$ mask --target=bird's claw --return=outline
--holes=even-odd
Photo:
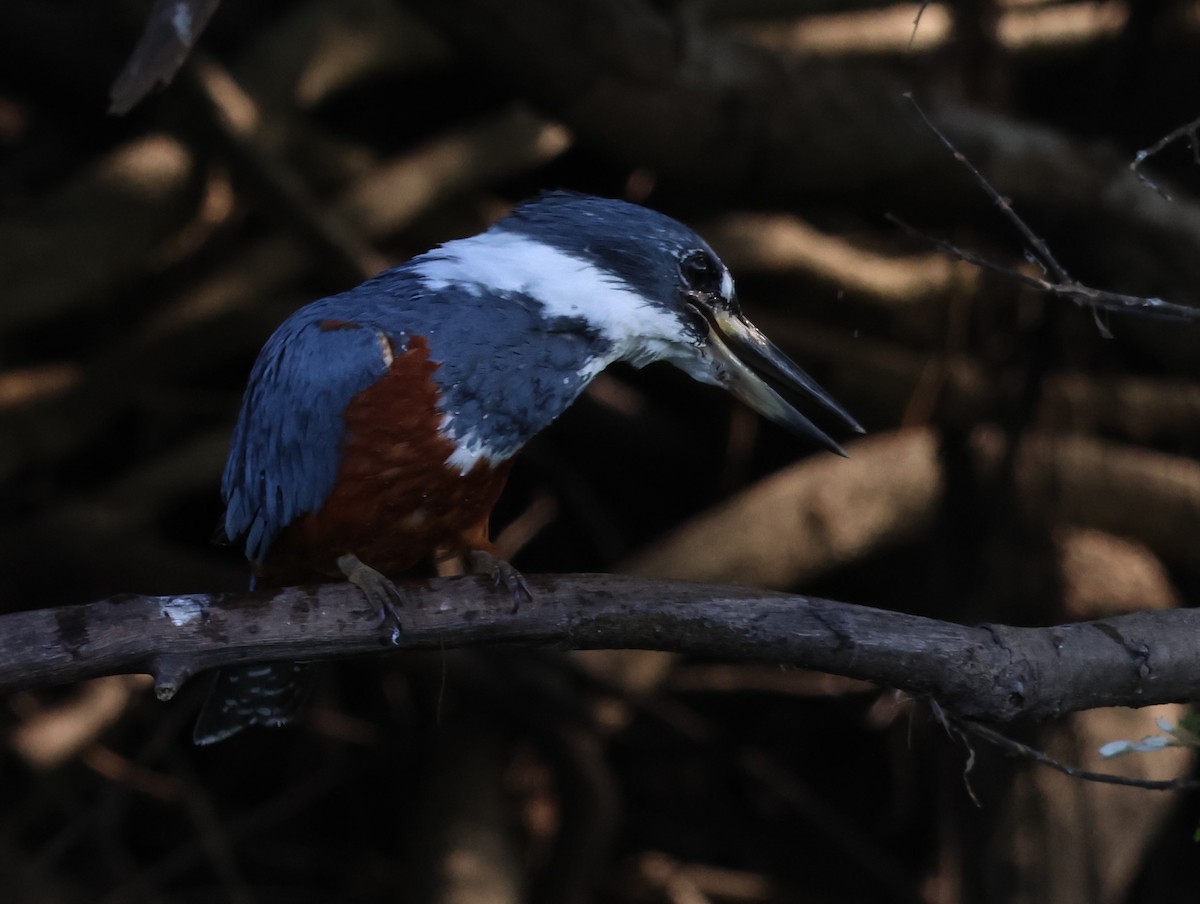
[[[337,558],[337,565],[347,580],[358,587],[377,611],[378,624],[382,626],[390,620],[394,625],[393,640],[397,631],[409,630],[413,625],[412,617],[405,607],[405,596],[395,583],[380,572],[364,563],[353,554],[345,554]]]
[[[510,595],[512,603],[511,613],[516,613],[522,601],[527,602],[532,601],[533,596],[523,575],[508,562],[483,550],[471,550],[466,557],[467,572],[491,577],[494,589],[498,590],[503,587]]]

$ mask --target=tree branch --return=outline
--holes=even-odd
[[[1200,609],[1145,613],[1046,628],[968,627],[917,616],[812,598],[737,588],[599,575],[529,577],[535,598],[510,615],[484,580],[454,577],[403,585],[413,614],[414,628],[400,634],[378,623],[357,589],[343,583],[265,592],[166,596],[121,595],[94,603],[0,615],[0,691],[116,673],[145,671],[155,675],[157,695],[166,700],[194,673],[230,663],[359,655],[399,649],[426,649],[502,643],[553,645],[564,649],[643,648],[713,657],[790,664],[858,678],[932,697],[956,717],[1007,720],[1024,715],[1042,718],[1099,706],[1139,706],[1200,696]]]
[[[1074,280],[1052,252],[1045,240],[1036,234],[1014,208],[1010,199],[1002,195],[970,160],[929,117],[911,93],[905,93],[907,98],[924,124],[961,165],[967,169],[976,183],[1027,242],[1027,256],[1052,278],[1047,279],[1030,276],[994,263],[945,241],[924,235],[892,214],[886,217],[910,234],[932,241],[940,248],[967,262],[1054,295],[1072,300],[1083,306],[1090,305],[1095,313],[1100,309],[1129,312],[1194,321],[1200,320],[1200,309],[1163,300],[1093,289]],[[1096,325],[1107,338],[1113,337],[1097,316]]]
[[[1000,733],[982,724],[971,721],[954,721],[946,724],[967,743],[966,734],[975,735],[1011,755],[1023,758],[1051,768],[1071,778],[1097,783],[1159,791],[1191,790],[1200,787],[1200,780],[1185,778],[1158,780],[1132,777],[1111,773],[1093,771],[1066,763],[1042,751]]]

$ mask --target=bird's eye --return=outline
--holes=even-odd
[[[683,258],[680,263],[680,271],[689,289],[693,291],[707,294],[718,293],[723,274],[721,267],[711,255],[703,251],[693,251]]]

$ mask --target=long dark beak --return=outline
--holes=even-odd
[[[764,416],[802,436],[812,439],[834,453],[845,456],[845,452],[838,443],[828,436],[786,400],[780,391],[812,400],[857,433],[866,432],[859,423],[820,386],[747,320],[728,311],[717,309],[704,312],[710,326],[710,349],[714,359],[726,372],[722,384],[736,397]]]

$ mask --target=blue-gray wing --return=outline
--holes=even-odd
[[[392,344],[401,350],[408,344],[404,335],[387,335],[371,324],[339,319],[336,299],[328,299],[299,310],[270,337],[254,365],[233,437],[221,487],[226,504],[224,531],[232,541],[242,537],[247,558],[260,563],[278,533],[301,514],[319,510],[333,489],[340,461],[340,452],[345,430],[342,414],[354,396],[380,378],[388,369]]]

